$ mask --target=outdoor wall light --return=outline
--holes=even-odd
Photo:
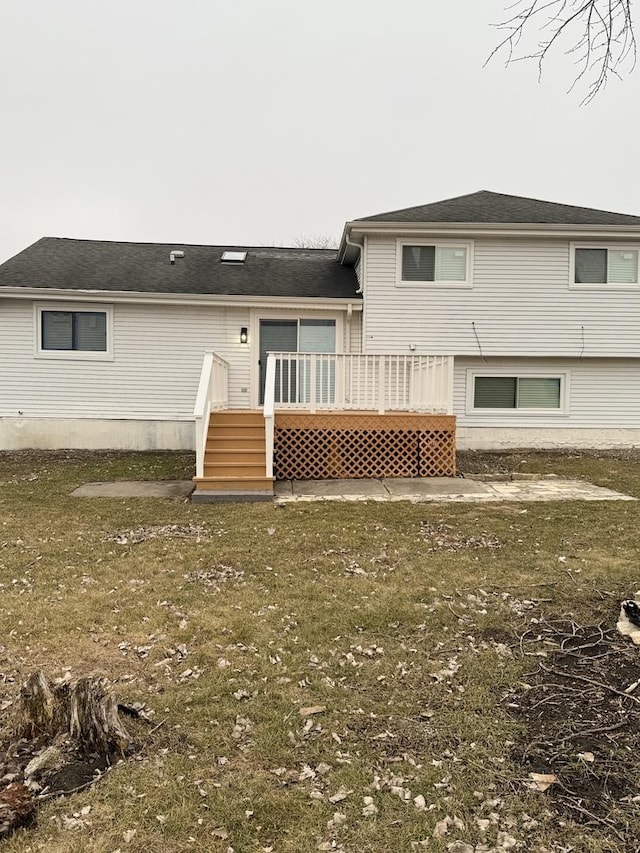
[[[248,342],[248,328],[246,327],[241,327],[240,332],[240,343],[243,344],[247,344]]]

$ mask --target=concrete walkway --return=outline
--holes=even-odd
[[[194,486],[193,482],[179,480],[173,481],[165,480],[163,481],[120,481],[87,483],[75,489],[71,494],[76,497],[154,497],[165,498],[180,497],[187,498],[193,490]]]
[[[287,481],[274,483],[275,503],[325,501],[367,501],[454,502],[543,501],[566,500],[597,501],[631,501],[635,498],[579,480],[560,479],[554,478],[506,480],[494,481],[456,478],[307,481]],[[87,483],[72,492],[75,497],[156,498],[187,498],[193,490],[193,481],[116,481]]]
[[[324,501],[386,501],[435,502],[485,502],[514,501],[519,502],[569,500],[594,501],[612,500],[631,501],[635,498],[579,480],[559,479],[561,478],[511,481],[480,481],[458,478],[435,478],[431,479],[349,480],[315,481],[288,481],[275,483],[276,503]]]

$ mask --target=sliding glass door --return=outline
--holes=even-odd
[[[332,319],[316,319],[300,318],[291,320],[287,319],[261,319],[259,326],[259,404],[263,405],[266,374],[267,356],[268,352],[315,353],[334,353],[336,349],[336,321]],[[277,366],[276,377],[275,400],[281,403],[304,403],[309,401],[311,382],[311,364],[308,358],[281,360]],[[320,399],[333,398],[335,390],[335,365],[328,360],[321,360],[316,365],[316,394]]]

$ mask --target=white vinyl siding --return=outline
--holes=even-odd
[[[35,339],[34,304],[29,300],[14,300],[0,297],[0,335],[3,356],[0,362],[0,417],[44,417],[179,420],[191,420],[205,351],[213,350],[229,361],[229,401],[232,408],[250,408],[252,346],[240,344],[240,328],[251,326],[250,308],[158,305],[113,304],[113,361],[48,359],[35,357]],[[344,335],[350,334],[351,352],[360,351],[360,314],[353,312],[351,324],[343,323]]]
[[[0,416],[51,417],[71,417],[191,420],[205,350],[214,350],[230,361],[230,402],[237,407],[249,407],[249,379],[250,358],[249,348],[239,343],[239,328],[249,325],[249,309],[120,304],[113,307],[113,361],[34,358],[34,328],[32,303],[26,300],[0,300],[0,338],[3,342],[3,358],[0,364]]]
[[[523,427],[564,429],[577,428],[640,428],[640,358],[628,359],[617,358],[605,359],[497,358],[490,360],[491,371],[506,376],[566,376],[565,392],[566,404],[564,411],[550,409],[546,411],[530,409],[507,410],[475,409],[469,403],[473,401],[473,376],[487,375],[487,363],[478,358],[461,358],[455,358],[454,383],[454,411],[459,427]]]
[[[491,357],[495,356],[640,357],[640,286],[609,286],[604,294],[601,288],[570,287],[570,243],[567,239],[520,238],[516,239],[476,238],[473,245],[473,287],[397,287],[397,240],[392,237],[367,237],[365,296],[365,351],[372,353],[425,353]]]

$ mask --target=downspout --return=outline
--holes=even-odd
[[[365,342],[366,338],[365,334],[366,322],[366,300],[364,296],[364,287],[366,279],[366,274],[367,236],[364,235],[362,245],[351,240],[347,234],[345,234],[345,241],[347,245],[356,248],[359,253],[361,263],[360,272],[360,285],[356,291],[356,295],[363,295],[363,309],[361,315],[361,332],[360,353],[365,352]]]
[[[359,253],[361,261],[361,280],[359,288],[356,290],[356,294],[359,295],[363,294],[364,289],[363,284],[365,277],[365,257],[364,246],[366,243],[366,236],[363,238],[365,242],[362,245],[351,240],[347,234],[345,234],[345,241],[347,245],[357,249]]]

